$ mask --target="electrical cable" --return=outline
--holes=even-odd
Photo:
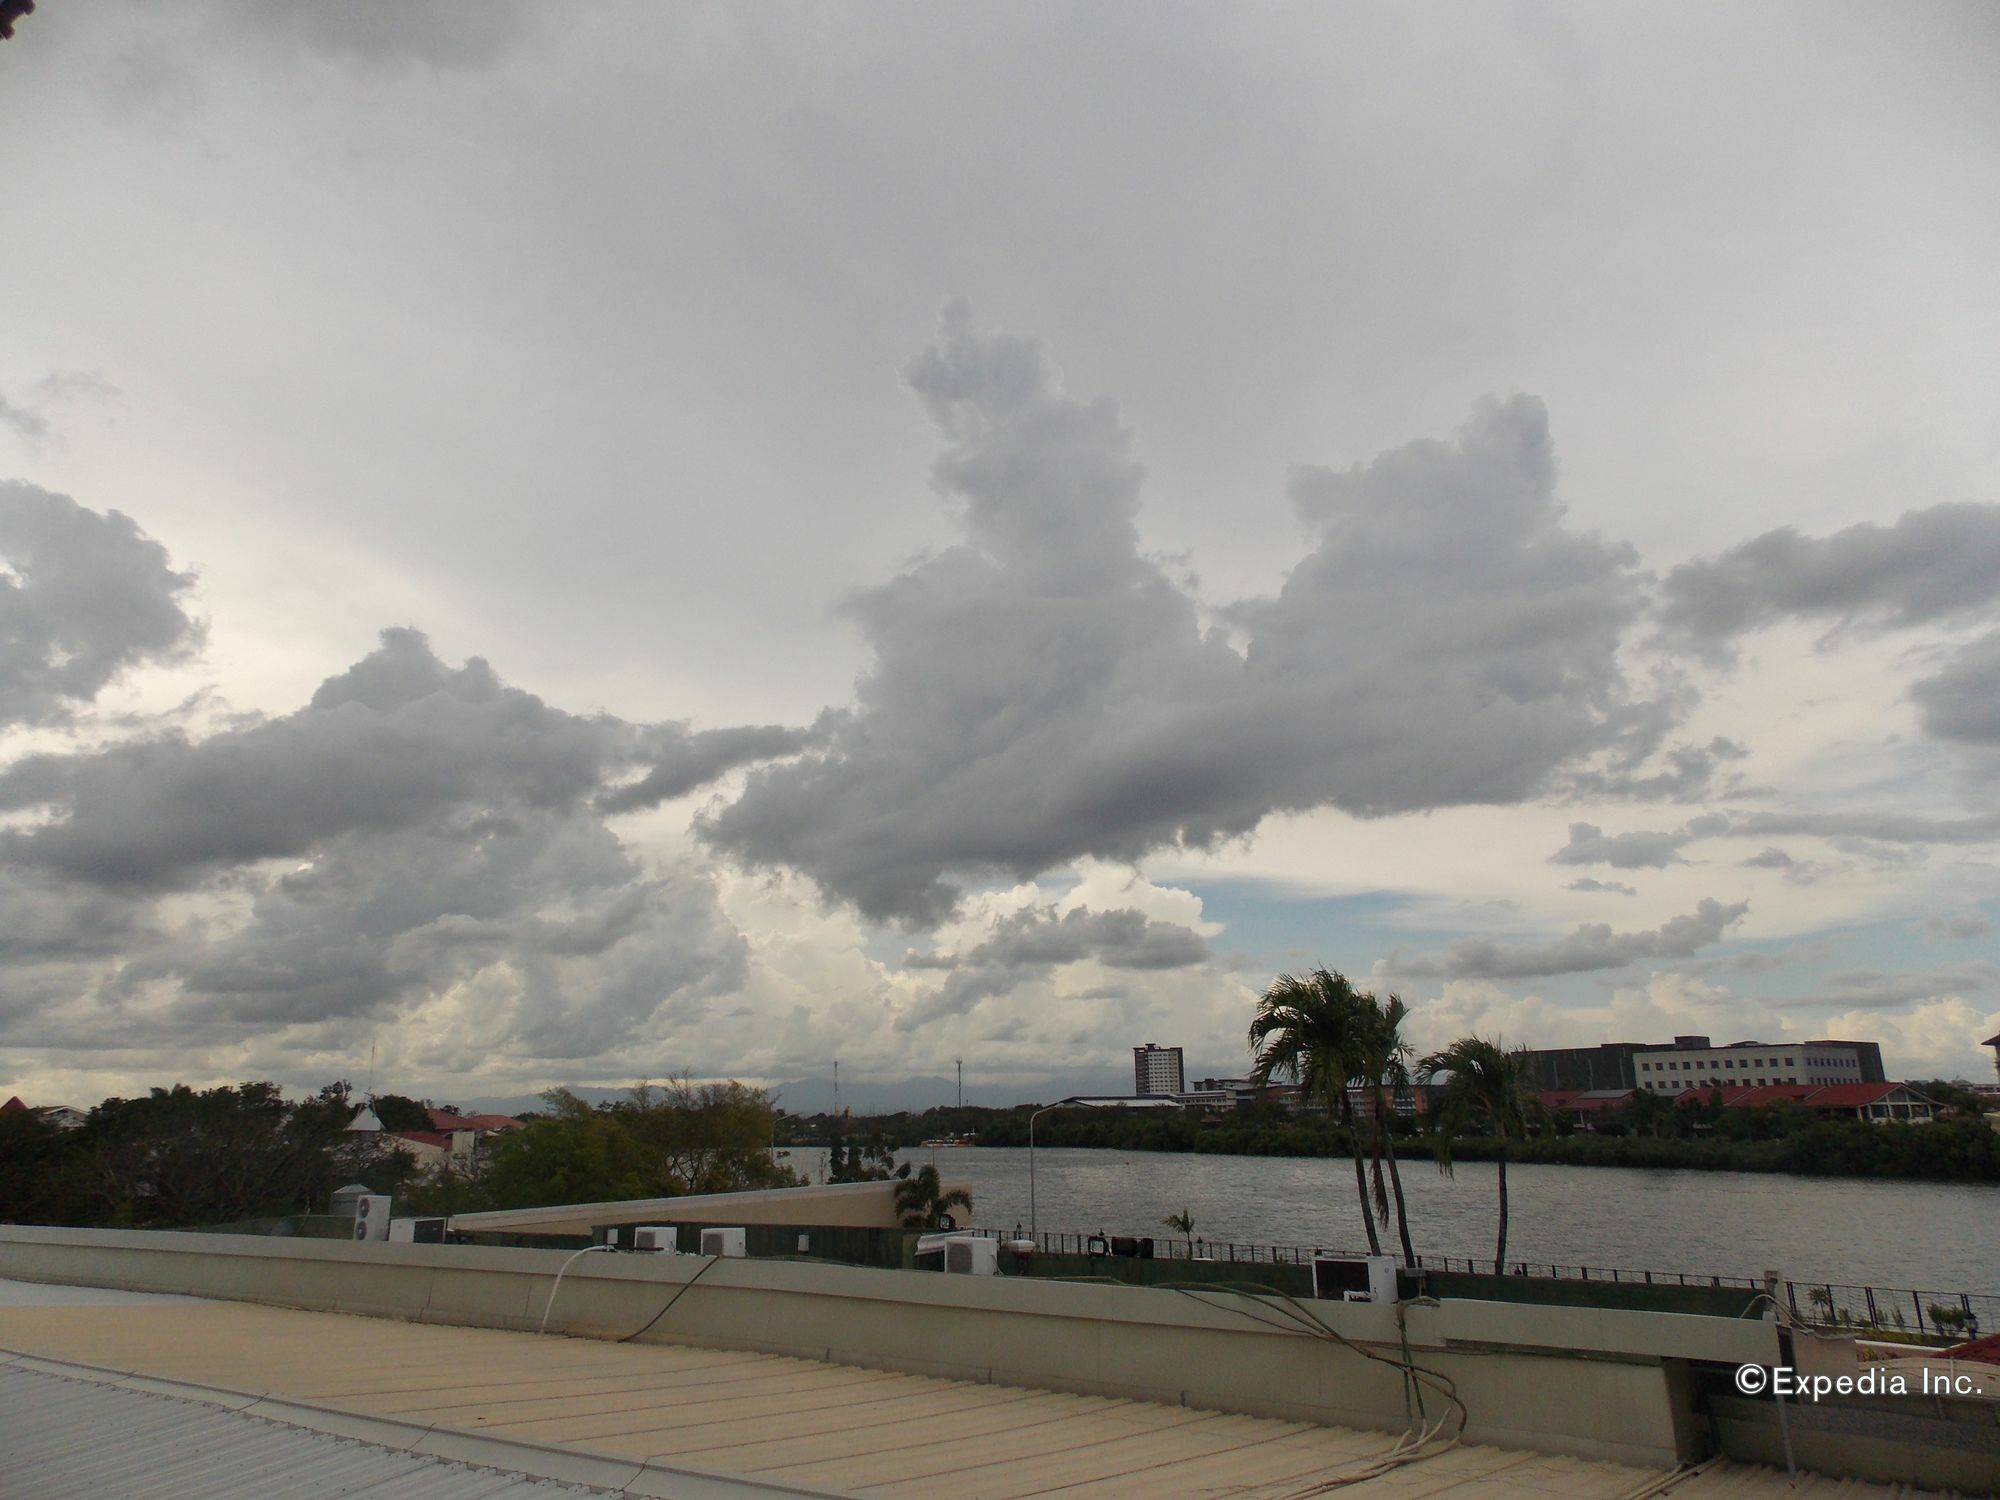
[[[546,1333],[546,1328],[553,1305],[564,1276],[572,1264],[583,1255],[595,1252],[615,1252],[616,1247],[608,1244],[594,1244],[582,1248],[570,1255],[559,1269],[547,1301],[537,1333],[541,1335]]]
[[[724,1257],[710,1256],[699,1271],[679,1287],[658,1312],[641,1328],[617,1340],[621,1343],[632,1342],[651,1330],[682,1296],[706,1275]]]
[[[1389,1449],[1357,1469],[1319,1479],[1287,1495],[1286,1500],[1302,1500],[1381,1477],[1402,1466],[1438,1456],[1457,1445],[1469,1421],[1469,1411],[1450,1377],[1417,1364],[1408,1352],[1406,1328],[1401,1331],[1405,1357],[1399,1359],[1379,1353],[1339,1333],[1292,1295],[1260,1284],[1203,1282],[1195,1283],[1151,1283],[1157,1289],[1173,1290],[1215,1310],[1231,1313],[1277,1331],[1299,1333],[1339,1344],[1364,1357],[1399,1370],[1407,1390],[1417,1392],[1420,1417]],[[1422,1410],[1421,1389],[1427,1384],[1450,1404],[1433,1424]],[[1216,1292],[1259,1304],[1256,1313],[1241,1302],[1220,1302],[1204,1294]],[[1458,1428],[1439,1445],[1454,1408],[1458,1414]],[[1095,1277],[1088,1279],[1130,1284],[1116,1278]]]

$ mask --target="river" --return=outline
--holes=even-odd
[[[1796,1280],[2000,1294],[2000,1185],[1802,1177],[1768,1174],[1516,1164],[1510,1168],[1510,1259],[1610,1268],[1754,1277],[1771,1267]],[[1366,1248],[1348,1160],[1043,1148],[1035,1153],[1036,1208],[1041,1230],[1172,1236],[1160,1219],[1187,1208],[1200,1238],[1249,1244]],[[1495,1172],[1491,1163],[1464,1163],[1447,1179],[1426,1159],[1401,1163],[1414,1245],[1420,1254],[1491,1258],[1495,1223]],[[973,1224],[1010,1230],[1029,1221],[1029,1152],[1024,1148],[948,1148],[904,1151],[901,1159],[936,1164],[947,1179],[967,1181],[974,1196]],[[818,1180],[821,1152],[792,1151],[790,1165]],[[1383,1233],[1386,1248],[1395,1246],[1393,1227]]]

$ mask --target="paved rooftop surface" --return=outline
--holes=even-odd
[[[1122,1400],[917,1377],[774,1356],[664,1344],[622,1344],[224,1303],[118,1294],[110,1302],[48,1290],[11,1294],[0,1285],[2,1374],[117,1383],[202,1404],[241,1407],[241,1423],[264,1416],[396,1449],[427,1449],[448,1457],[631,1493],[696,1496],[755,1494],[994,1497],[1230,1496],[1256,1500],[1315,1493],[1332,1480],[1370,1475],[1394,1443],[1390,1436]],[[1638,1468],[1462,1444],[1341,1487],[1341,1495],[1502,1497],[1777,1496],[1887,1497],[1914,1491],[1808,1477],[1794,1490],[1769,1470],[1723,1463],[1680,1478]],[[0,1472],[35,1424],[0,1392]],[[166,1492],[123,1486],[117,1493],[137,1497]]]

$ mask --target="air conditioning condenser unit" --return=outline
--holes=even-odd
[[[355,1198],[355,1218],[352,1238],[357,1241],[388,1241],[390,1233],[392,1199],[385,1195],[368,1195]]]
[[[1349,1257],[1315,1256],[1313,1262],[1314,1294],[1318,1298],[1356,1302],[1394,1303],[1398,1300],[1396,1271],[1397,1261],[1390,1255]]]
[[[746,1231],[741,1227],[703,1228],[700,1235],[700,1252],[703,1256],[740,1258],[747,1256]]]

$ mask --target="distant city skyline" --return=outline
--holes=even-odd
[[[1406,1000],[1420,1050],[1471,1032],[1544,1048],[1673,1035],[1878,1038],[1892,1077],[1987,1077],[2000,1016],[2000,310],[1990,279],[2000,228],[2000,31],[1990,5],[1410,8],[832,5],[803,10],[394,5],[353,23],[236,0],[44,6],[0,50],[0,113],[15,200],[0,359],[0,1092],[80,1104],[161,1082],[361,1083],[459,1101],[666,1076],[883,1079],[964,1075],[968,1098],[1124,1072],[1145,1037],[1183,1046],[1196,1074],[1239,1075],[1255,997],[1280,973],[1325,965]]]

